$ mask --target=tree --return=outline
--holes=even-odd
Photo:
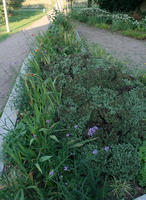
[[[92,5],[92,0],[88,0],[88,7],[91,7]]]

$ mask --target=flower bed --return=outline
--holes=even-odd
[[[99,25],[104,28],[104,27],[112,30],[113,31],[122,31],[120,32],[126,35],[126,34],[130,36],[136,37],[138,39],[146,39],[146,17],[141,17],[135,14],[136,15],[131,16],[127,14],[118,14],[120,13],[113,14],[107,11],[97,8],[84,8],[82,9],[75,9],[72,14],[72,17],[86,23],[99,27]],[[106,24],[110,26],[101,26],[101,24]],[[133,36],[132,34],[133,32]]]
[[[5,171],[1,183],[0,198],[7,200],[13,199],[46,200],[73,200],[80,199],[93,200],[97,199],[104,200],[116,200],[123,199],[131,200],[138,195],[144,193],[143,189],[145,185],[143,173],[144,165],[144,158],[143,149],[145,149],[143,142],[145,129],[145,118],[146,114],[145,105],[146,104],[145,97],[146,92],[143,83],[123,72],[119,63],[115,63],[100,55],[99,50],[92,47],[88,48],[82,41],[76,41],[74,30],[68,19],[61,14],[57,14],[49,30],[42,36],[37,37],[36,41],[38,48],[33,52],[33,56],[29,63],[28,73],[22,79],[20,94],[15,101],[20,112],[17,124],[14,130],[11,130],[5,138],[3,146],[5,157]],[[140,191],[134,189],[139,185]]]

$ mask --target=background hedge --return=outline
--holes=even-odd
[[[6,0],[8,14],[12,12],[12,9],[13,11],[16,7],[17,8],[21,7],[21,5],[24,0]],[[3,2],[4,1],[0,0],[0,22],[4,17],[4,15]]]
[[[116,11],[132,11],[134,10],[141,5],[142,1],[143,0],[98,0],[99,5],[101,9],[105,9],[111,11],[111,12]]]

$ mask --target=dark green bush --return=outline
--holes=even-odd
[[[139,166],[139,157],[136,148],[135,148],[130,144],[120,144],[116,145],[108,146],[109,150],[105,151],[104,146],[101,150],[96,143],[95,145],[96,141],[93,145],[89,144],[83,147],[79,155],[81,155],[81,159],[86,160],[88,160],[90,168],[94,168],[95,170],[94,174],[98,174],[99,169],[102,171],[103,175],[109,177],[110,180],[112,176],[118,180],[125,181],[134,181],[136,177],[136,174],[138,174]],[[94,150],[97,150],[97,154],[95,156],[93,153]]]
[[[143,187],[146,187],[146,142],[145,140],[139,149],[140,166],[140,170],[138,176],[138,180],[139,184]]]
[[[12,12],[12,10],[16,9],[20,7],[21,7],[21,5],[24,0],[6,0],[6,2],[8,14]],[[2,21],[2,19],[4,16],[3,4],[2,0],[0,0],[0,21]]]
[[[112,12],[115,11],[130,11],[134,10],[141,4],[142,0],[98,0],[99,5],[101,9],[105,9]]]
[[[145,129],[142,124],[143,120],[146,115],[144,93],[142,84],[131,76],[121,72],[120,68],[109,63],[102,59],[98,59],[88,54],[84,53],[80,55],[71,55],[58,60],[57,64],[53,63],[50,65],[46,66],[48,73],[53,79],[57,76],[58,77],[56,82],[58,90],[62,89],[62,104],[58,109],[58,118],[61,120],[65,127],[73,128],[75,123],[79,125],[79,131],[83,138],[87,138],[88,129],[96,125],[99,127],[99,131],[96,135],[98,138],[98,145],[103,145],[107,143],[112,144],[125,143],[129,142],[136,146],[139,142],[139,137],[143,137]]]

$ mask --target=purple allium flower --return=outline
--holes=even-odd
[[[92,153],[95,155],[98,153],[97,149],[94,149]]]
[[[67,171],[68,169],[68,167],[66,166],[64,166],[64,171]]]
[[[49,175],[52,176],[54,174],[53,170],[49,172]]]
[[[107,151],[109,151],[109,146],[105,146],[104,150]]]
[[[70,135],[71,134],[66,134],[66,137],[69,137]]]
[[[78,125],[75,125],[74,128],[77,129],[78,127]]]
[[[49,123],[50,121],[51,120],[46,120],[46,123]]]
[[[89,136],[93,136],[93,135],[98,129],[98,127],[97,126],[93,126],[95,127],[89,128],[88,135]]]

